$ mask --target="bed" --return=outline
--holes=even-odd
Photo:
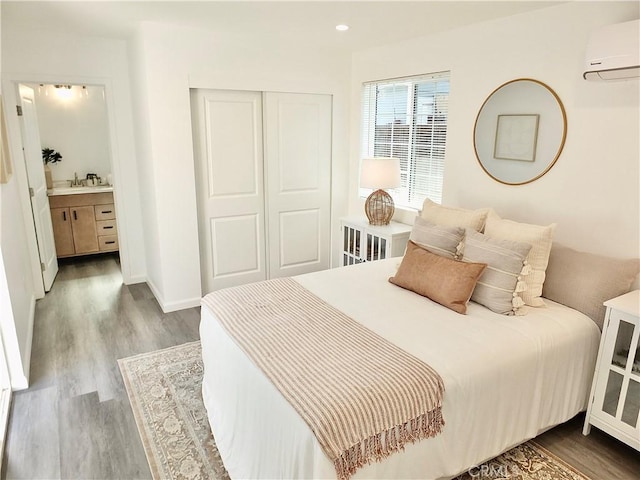
[[[536,308],[521,316],[501,315],[471,301],[464,316],[415,293],[387,282],[397,269],[401,259],[393,258],[293,277],[295,282],[364,326],[435,369],[441,376],[445,386],[442,413],[446,424],[439,435],[406,445],[403,451],[359,468],[351,479],[393,478],[450,478],[523,442],[585,410],[597,354],[600,330],[591,318],[576,310],[547,299],[545,308]],[[336,470],[305,421],[237,344],[204,302],[200,329],[204,364],[203,397],[215,440],[226,468],[232,478],[336,478]]]

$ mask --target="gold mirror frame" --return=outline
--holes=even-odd
[[[533,182],[547,173],[557,161],[564,147],[567,133],[567,121],[566,112],[562,102],[556,92],[543,82],[529,78],[518,78],[502,84],[489,95],[481,106],[475,121],[473,135],[474,152],[481,167],[491,178],[505,185],[521,185]],[[505,158],[504,153],[496,157],[498,150],[504,142],[500,142],[500,117],[517,117],[525,127],[526,153],[520,152],[511,158]]]

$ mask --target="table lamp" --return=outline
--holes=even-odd
[[[399,159],[395,158],[379,157],[362,159],[361,164],[360,186],[363,188],[370,188],[375,190],[370,194],[365,203],[365,213],[371,225],[388,225],[394,213],[395,209],[393,199],[384,189],[399,187],[401,184]]]

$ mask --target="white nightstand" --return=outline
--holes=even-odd
[[[362,217],[348,217],[341,219],[341,226],[343,234],[343,253],[342,266],[393,257],[398,257],[403,255],[413,226],[391,221],[389,225],[381,226],[370,225],[367,219]]]
[[[588,408],[583,431],[583,435],[588,435],[592,425],[604,431],[640,451],[640,351],[639,347],[640,325],[640,291],[636,290],[603,303],[607,308]]]

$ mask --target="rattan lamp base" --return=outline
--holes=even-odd
[[[365,203],[365,212],[370,224],[373,225],[388,225],[395,211],[394,203],[392,198],[385,190],[379,189],[370,194]]]

